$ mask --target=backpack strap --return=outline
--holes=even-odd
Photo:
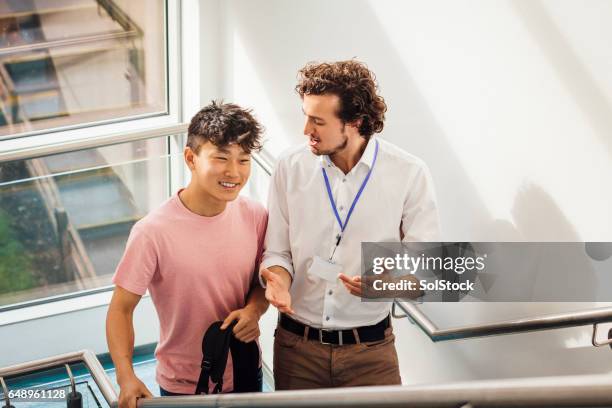
[[[203,357],[201,365],[201,370],[195,392],[196,395],[209,393],[209,379],[216,385],[213,390],[213,394],[220,393],[223,387],[223,375],[227,361],[232,335],[232,330],[236,323],[234,322],[224,330],[219,329],[223,322],[219,321],[214,323],[209,327],[204,336],[202,342],[202,349]]]
[[[234,390],[235,393],[248,392],[261,392],[261,379],[259,375],[260,359],[260,353],[258,345],[255,341],[245,343],[237,339],[232,335],[230,346],[232,357],[233,370]]]

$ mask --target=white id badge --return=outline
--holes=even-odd
[[[318,256],[313,257],[313,262],[308,272],[309,274],[313,275],[330,282],[335,282],[338,278],[338,274],[342,272],[342,265],[335,264]]]

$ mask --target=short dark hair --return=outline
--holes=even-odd
[[[213,100],[210,104],[201,109],[192,119],[188,129],[188,137],[186,146],[191,148],[197,155],[202,144],[208,141],[218,147],[224,147],[231,144],[239,144],[245,152],[259,151],[262,147],[261,136],[263,132],[263,126],[253,117],[251,109],[246,109],[234,104]]]
[[[345,123],[350,123],[360,119],[359,133],[367,140],[372,134],[382,132],[384,125],[385,113],[387,108],[384,98],[377,94],[378,89],[375,76],[364,63],[354,60],[318,63],[310,62],[298,72],[298,83],[295,88],[302,99],[305,94],[310,95],[335,94],[340,98],[340,106],[337,115]]]

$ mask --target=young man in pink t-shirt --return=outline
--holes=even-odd
[[[127,243],[125,252],[112,279],[116,286],[107,316],[107,341],[116,370],[120,392],[119,407],[135,407],[137,398],[153,396],[146,386],[135,376],[132,365],[134,334],[132,316],[136,305],[148,289],[157,312],[160,324],[160,337],[155,354],[158,361],[156,376],[162,395],[193,394],[200,374],[202,357],[201,345],[203,334],[213,322],[223,320],[225,329],[233,320],[238,321],[233,330],[237,339],[248,343],[259,337],[258,321],[268,305],[256,273],[260,262],[268,216],[262,205],[238,195],[250,176],[251,152],[260,148],[261,127],[249,111],[234,105],[213,102],[194,116],[189,127],[184,159],[191,172],[191,180],[187,188],[183,189],[134,225]],[[233,390],[231,362],[225,371],[223,393]]]

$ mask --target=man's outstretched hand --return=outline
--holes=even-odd
[[[345,287],[349,292],[351,294],[358,297],[363,297],[361,285],[361,276],[353,276],[351,277],[341,272],[337,277],[341,280]]]
[[[265,296],[269,303],[276,307],[281,312],[290,314],[295,313],[291,307],[291,296],[289,292],[289,284],[280,277],[277,273],[273,272],[266,268],[261,271],[262,276],[266,282]]]

